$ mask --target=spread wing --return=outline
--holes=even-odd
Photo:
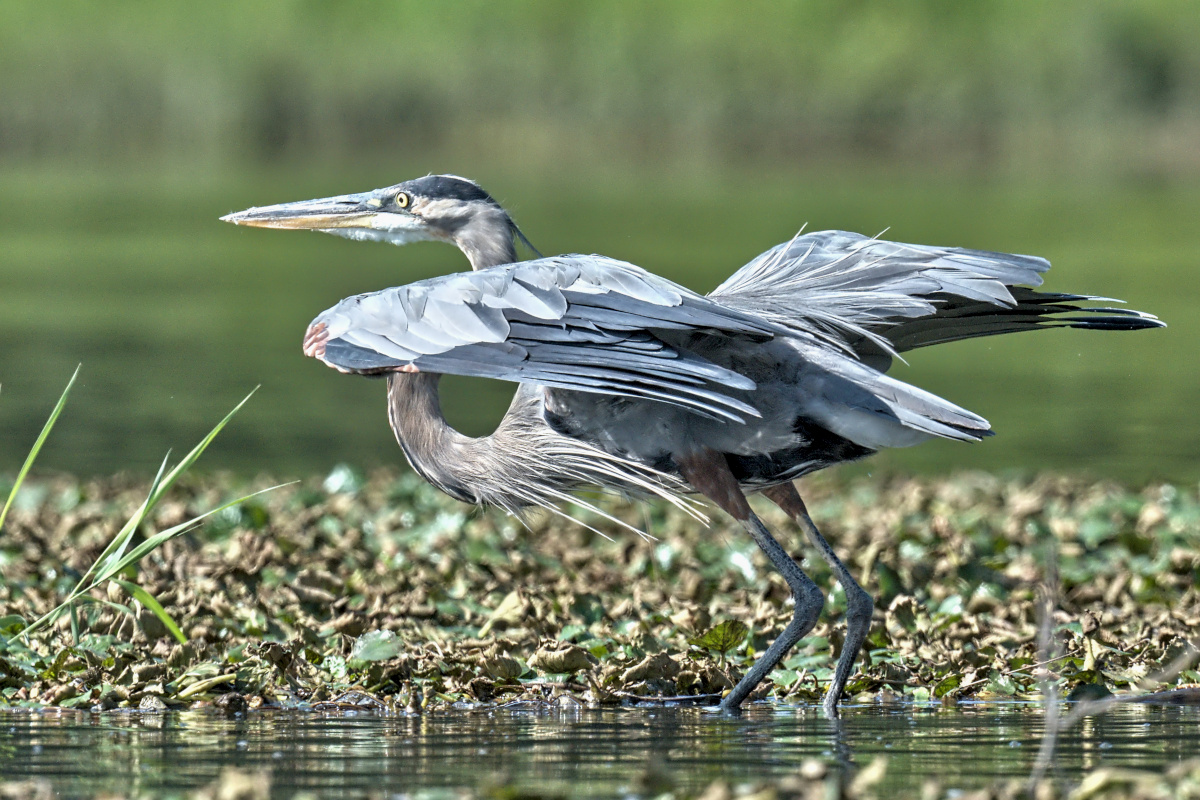
[[[952,340],[1047,327],[1071,327],[1128,330],[1162,326],[1153,316],[1126,309],[1083,307],[1076,303],[1107,299],[1082,295],[1040,293],[1025,287],[1039,287],[1050,262],[1038,257],[977,250],[896,243],[842,231],[824,231],[799,236],[756,257],[710,295],[727,305],[758,314],[786,327],[806,329],[832,343],[850,347],[855,353],[884,370],[892,353]]]
[[[705,415],[737,421],[759,414],[752,406],[729,395],[730,390],[753,390],[754,381],[702,358],[667,345],[655,335],[656,331],[682,331],[765,340],[785,331],[771,323],[717,303],[630,264],[598,256],[558,256],[437,278],[346,299],[314,319],[305,340],[305,353],[343,372],[370,374],[423,371],[537,383],[558,388],[656,400],[682,406]]]

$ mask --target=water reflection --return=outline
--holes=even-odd
[[[878,754],[889,758],[886,782],[892,789],[916,791],[930,776],[965,789],[996,779],[1028,776],[1036,754],[1044,717],[1035,705],[966,705],[953,708],[850,708],[837,724],[823,719],[816,709],[787,706],[756,706],[736,720],[695,708],[528,711],[486,710],[422,716],[386,717],[366,714],[256,713],[232,720],[199,711],[168,714],[8,713],[0,716],[0,773],[6,779],[49,778],[60,793],[71,795],[109,790],[138,794],[185,790],[211,781],[223,765],[272,771],[274,793],[286,797],[297,791],[380,790],[391,793],[437,788],[471,788],[500,781],[582,797],[654,791],[645,775],[651,764],[658,783],[695,791],[718,777],[734,783],[793,773],[809,757],[849,770],[866,765]],[[1200,708],[1125,707],[1086,721],[1062,737],[1057,767],[1066,778],[1101,765],[1156,769],[1200,753]]]

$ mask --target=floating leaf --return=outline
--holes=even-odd
[[[1112,696],[1112,692],[1102,683],[1096,682],[1094,683],[1081,683],[1075,686],[1070,692],[1066,698],[1070,701],[1076,701],[1099,700]]]
[[[956,672],[948,675],[936,684],[933,690],[932,694],[934,698],[940,699],[945,697],[958,688],[962,683],[962,675]]]
[[[515,680],[525,673],[526,668],[518,659],[502,655],[498,655],[484,660],[482,665],[483,671],[488,677],[503,680]]]
[[[597,659],[585,650],[573,644],[568,644],[553,649],[545,648],[536,652],[529,662],[530,666],[547,673],[560,674],[571,674],[589,669],[597,663]]]
[[[644,658],[641,662],[627,670],[622,676],[622,681],[627,684],[644,681],[668,679],[674,677],[680,673],[680,665],[664,652]]]
[[[572,614],[582,619],[586,625],[592,625],[602,620],[606,613],[603,601],[599,596],[593,593],[581,593],[576,596],[571,606]]]
[[[347,464],[338,464],[331,471],[322,483],[325,491],[331,494],[341,493],[356,494],[361,490],[364,484],[364,480],[360,474]]]
[[[189,686],[178,693],[177,698],[182,700],[196,696],[207,692],[219,686],[233,683],[237,678],[236,674],[227,674],[199,681]]]
[[[748,625],[736,620],[727,620],[712,627],[702,635],[689,639],[687,643],[711,652],[716,652],[724,655],[738,647],[745,639],[749,631]]]
[[[364,634],[357,639],[352,647],[349,660],[365,662],[385,661],[395,657],[404,649],[404,642],[394,632],[387,630],[379,630]]]

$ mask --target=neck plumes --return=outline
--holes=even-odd
[[[410,464],[420,475],[437,488],[461,502],[500,507],[515,514],[532,505],[548,505],[544,495],[548,490],[559,494],[563,476],[541,459],[550,430],[540,421],[540,408],[526,387],[519,389],[508,412],[493,435],[475,438],[466,436],[453,429],[442,416],[437,385],[441,376],[435,373],[393,373],[388,376],[388,408],[391,427]]]
[[[389,419],[397,439],[412,467],[435,487],[463,502],[498,507],[516,515],[536,506],[561,514],[558,506],[567,501],[605,517],[610,515],[569,493],[580,486],[590,486],[630,495],[657,496],[699,519],[704,519],[684,496],[689,488],[672,476],[607,453],[589,444],[556,434],[543,421],[538,387],[522,383],[507,413],[492,436],[470,438],[452,429],[441,414],[438,395],[439,375],[432,373],[393,373],[388,376]],[[619,520],[608,517],[618,524],[628,526]]]

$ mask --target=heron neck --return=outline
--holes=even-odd
[[[435,373],[393,373],[388,376],[388,400],[389,420],[397,440],[413,468],[433,485],[458,500],[470,503],[479,503],[479,494],[474,485],[471,465],[484,463],[492,444],[489,437],[474,438],[465,436],[452,428],[444,418],[440,406],[438,384],[441,376]]]
[[[512,263],[518,261],[510,219],[505,212],[497,208],[474,216],[471,220],[456,231],[453,236],[454,242],[467,257],[474,270]]]
[[[419,372],[415,373],[393,373],[388,376],[388,419],[408,462],[427,481],[452,497],[465,503],[474,503],[475,496],[460,468],[474,454],[478,441],[455,431],[442,414],[442,404],[438,396],[438,382],[443,375]]]

